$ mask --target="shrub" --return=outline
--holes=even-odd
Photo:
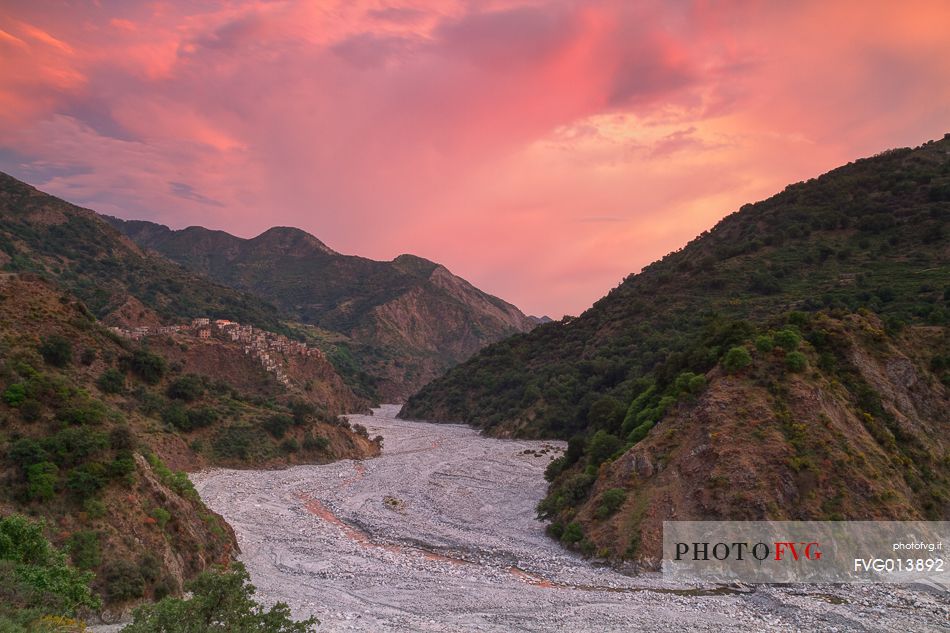
[[[88,366],[92,365],[95,361],[97,357],[97,351],[93,348],[85,348],[80,357],[80,361],[83,365]]]
[[[203,428],[214,424],[218,419],[218,415],[216,411],[209,407],[198,407],[187,412],[188,422],[191,429]]]
[[[634,428],[627,437],[627,442],[634,444],[644,439],[649,432],[654,427],[654,422],[648,420],[642,424]]]
[[[368,430],[364,425],[360,424],[355,424],[352,428],[355,433],[365,439],[369,439],[369,435]]]
[[[172,403],[163,410],[161,414],[162,421],[175,428],[183,431],[187,431],[191,430],[191,425],[189,419],[187,410],[178,402]]]
[[[281,443],[280,448],[281,451],[288,454],[293,453],[299,452],[300,448],[300,445],[296,439],[292,438],[288,438]]]
[[[117,394],[122,393],[125,389],[125,377],[122,372],[115,368],[107,368],[99,377],[96,384],[101,391],[108,394]]]
[[[98,532],[92,531],[78,531],[71,535],[67,542],[67,549],[74,565],[79,569],[90,570],[99,566],[101,562],[100,536]]]
[[[111,448],[118,451],[127,450],[132,450],[135,444],[133,435],[131,429],[127,426],[122,425],[114,428],[110,431],[109,438],[109,444]]]
[[[5,403],[12,407],[18,407],[26,400],[27,396],[26,386],[21,383],[14,383],[5,390],[3,397]]]
[[[544,473],[545,480],[552,483],[561,473],[565,469],[566,460],[564,456],[561,456],[550,461],[546,467]]]
[[[784,329],[775,333],[774,338],[775,344],[789,352],[796,350],[801,342],[801,336],[793,330],[789,329]]]
[[[170,383],[166,392],[168,397],[186,402],[192,402],[203,396],[205,389],[203,383],[200,377],[194,374],[187,374],[177,378]]]
[[[752,362],[751,356],[744,346],[736,346],[729,349],[723,359],[723,368],[729,373],[736,373],[749,366]]]
[[[771,337],[766,335],[761,335],[755,338],[755,346],[758,351],[765,353],[771,352],[774,347],[774,343]]]
[[[622,448],[622,442],[618,437],[605,431],[601,430],[596,432],[588,444],[587,451],[589,463],[596,466],[600,464],[609,458],[615,453]]]
[[[58,419],[68,424],[80,426],[87,425],[96,425],[101,423],[109,411],[103,402],[96,400],[87,400],[68,407],[60,411],[57,415]]]
[[[627,495],[626,491],[620,488],[611,488],[602,493],[600,498],[598,507],[595,511],[595,516],[601,520],[605,519],[612,515],[622,506],[626,499]]]
[[[93,574],[67,566],[65,554],[51,545],[43,536],[42,524],[33,522],[20,515],[12,515],[0,519],[0,560],[12,566],[13,587],[4,596],[5,606],[35,609],[47,614],[73,616],[79,608],[98,609],[101,605],[88,586]]]
[[[325,451],[330,445],[329,439],[324,436],[314,436],[308,433],[303,440],[303,448],[308,451]]]
[[[154,519],[161,529],[164,529],[171,518],[171,513],[165,509],[160,507],[156,507],[148,514]]]
[[[123,358],[122,363],[125,367],[147,384],[157,384],[164,376],[167,369],[166,364],[163,358],[144,350],[137,350],[130,355]]]
[[[39,351],[45,362],[50,365],[61,368],[67,366],[72,362],[73,350],[71,342],[62,336],[54,335],[43,339],[39,347]]]
[[[58,476],[59,468],[54,464],[47,461],[43,461],[29,466],[26,470],[27,488],[28,495],[30,499],[40,501],[50,501],[55,495],[55,488],[58,481]]]
[[[272,633],[313,633],[317,620],[313,618],[298,622],[293,621],[288,606],[279,602],[268,610],[252,600],[255,590],[243,565],[233,562],[227,571],[219,568],[209,572],[204,572],[185,586],[192,596],[187,599],[166,597],[157,603],[144,605],[135,610],[133,622],[123,629],[123,633],[191,633],[197,631],[210,630],[207,623],[214,623],[214,630],[222,631]]]
[[[794,351],[787,354],[785,358],[785,364],[787,369],[792,372],[803,372],[807,367],[807,358],[800,352]]]
[[[145,593],[145,581],[136,565],[126,560],[118,559],[110,562],[102,569],[101,575],[105,588],[104,593],[110,602],[123,602],[143,597]]]
[[[105,478],[106,474],[105,469],[100,463],[95,463],[84,464],[73,469],[66,478],[66,487],[78,497],[82,500],[95,496],[105,486],[106,480]]]
[[[266,432],[276,439],[280,439],[285,435],[287,431],[294,423],[293,418],[284,414],[275,414],[264,420],[262,426]]]
[[[561,537],[561,542],[569,545],[580,542],[584,537],[582,527],[576,522],[572,522],[565,527]]]

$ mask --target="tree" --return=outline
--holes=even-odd
[[[46,363],[61,368],[66,366],[71,363],[73,354],[73,349],[70,341],[61,336],[54,335],[43,339],[39,347],[39,351]]]
[[[742,346],[731,347],[724,357],[723,362],[723,367],[729,373],[736,373],[749,366],[752,362],[751,354]]]
[[[797,349],[801,341],[801,336],[793,330],[789,329],[784,329],[775,333],[774,338],[774,343],[788,352],[791,352]]]
[[[805,355],[797,351],[793,351],[786,355],[785,360],[786,368],[791,372],[803,372],[807,366],[807,359]]]
[[[178,399],[187,402],[191,402],[201,397],[204,393],[204,386],[200,377],[194,374],[187,374],[177,378],[167,387],[167,395],[171,398]]]
[[[599,465],[619,450],[622,446],[621,440],[616,436],[600,429],[592,438],[588,446],[588,456],[591,464],[595,465]]]
[[[122,633],[205,633],[218,632],[241,633],[311,633],[318,622],[314,617],[298,622],[291,620],[289,606],[279,602],[267,611],[253,599],[255,589],[245,568],[239,563],[232,563],[229,569],[218,568],[210,572],[204,572],[186,586],[186,590],[193,594],[190,599],[166,598],[155,604],[147,604],[135,610],[132,624],[122,629]]]
[[[125,388],[125,376],[118,370],[114,368],[108,368],[99,377],[96,384],[102,392],[109,394],[117,394],[123,392]]]
[[[5,597],[0,603],[0,615],[21,609],[31,610],[37,615],[54,615],[73,616],[79,608],[99,609],[100,602],[88,586],[94,574],[80,571],[68,565],[64,554],[49,543],[43,536],[42,524],[31,521],[22,515],[12,515],[0,519],[0,593]]]

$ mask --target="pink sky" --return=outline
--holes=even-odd
[[[250,237],[274,225],[299,226],[341,252],[386,260],[406,251],[438,261],[479,286],[535,314],[578,314],[627,275],[681,245],[745,202],[762,199],[792,183],[886,148],[918,144],[950,132],[950,2],[669,2],[524,0],[287,1],[67,2],[6,0],[0,14],[0,169],[70,201],[119,217],[150,219],[178,228],[196,224]]]

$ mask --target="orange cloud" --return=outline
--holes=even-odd
[[[943,135],[950,116],[950,5],[944,2],[662,3],[600,0],[578,3],[561,0],[408,0],[394,4],[371,0],[322,2],[241,0],[209,6],[129,1],[113,11],[82,5],[51,11],[24,0],[14,0],[0,24],[0,167],[71,200],[126,217],[144,217],[180,226],[197,223],[250,236],[276,223],[302,226],[339,250],[383,258],[410,251],[442,262],[471,281],[536,313],[578,313],[628,274],[682,244],[739,206],[858,156]]]

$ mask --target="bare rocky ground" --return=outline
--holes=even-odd
[[[426,424],[395,419],[397,406],[384,406],[372,416],[351,416],[351,420],[386,438],[382,457],[360,462],[348,461],[276,471],[209,470],[192,476],[201,497],[236,529],[244,561],[263,602],[288,602],[296,617],[318,616],[321,631],[670,631],[841,631],[950,631],[950,600],[946,594],[891,585],[797,586],[743,588],[682,586],[664,580],[660,573],[629,577],[571,554],[544,535],[543,524],[534,519],[534,508],[547,486],[541,475],[547,462],[562,449],[561,443],[489,439],[464,426]]]

